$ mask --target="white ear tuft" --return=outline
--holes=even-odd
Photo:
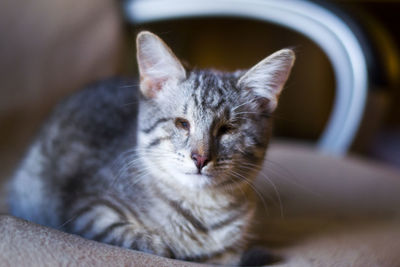
[[[186,74],[185,70],[180,62],[170,49],[159,37],[152,33],[147,31],[143,31],[138,34],[136,42],[137,44],[137,58],[141,82],[140,88],[144,96],[151,98],[157,94],[167,82],[173,82],[177,83],[185,78]]]
[[[293,51],[289,49],[282,49],[269,56],[254,66],[241,77],[238,82],[238,86],[246,90],[251,90],[255,97],[267,100],[267,107],[270,112],[274,111],[277,105],[278,99],[284,85],[289,76],[290,72],[295,60],[295,55]]]

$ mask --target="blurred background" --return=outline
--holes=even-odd
[[[297,60],[291,77],[287,84],[275,117],[276,123],[274,134],[279,138],[296,140],[314,144],[321,134],[331,113],[335,92],[335,76],[328,58],[318,45],[305,36],[281,26],[250,19],[214,16],[205,18],[190,18],[160,21],[136,25],[127,22],[123,15],[122,1],[112,0],[45,0],[27,1],[1,0],[0,9],[0,177],[8,177],[43,121],[57,101],[94,81],[113,76],[136,76],[135,49],[135,35],[142,29],[153,31],[168,43],[177,56],[193,66],[227,70],[244,69],[250,67],[271,53],[285,47],[295,48]],[[368,59],[369,81],[367,102],[361,125],[348,152],[400,167],[400,86],[399,55],[400,33],[399,23],[400,1],[378,0],[317,1],[315,2],[333,11],[346,22],[360,39]]]

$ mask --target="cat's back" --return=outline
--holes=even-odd
[[[111,79],[94,84],[83,90],[69,97],[57,106],[38,134],[25,157],[15,172],[10,184],[9,204],[11,214],[42,224],[52,226],[57,226],[59,216],[54,216],[59,210],[63,188],[69,182],[67,180],[88,177],[111,160],[127,146],[134,146],[136,130],[136,115],[137,105],[135,81],[124,79]]]

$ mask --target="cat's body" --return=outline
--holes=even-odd
[[[15,175],[11,185],[10,205],[12,214],[35,222],[65,230],[95,240],[178,259],[235,264],[239,262],[241,252],[245,249],[254,206],[251,184],[261,166],[268,143],[271,124],[269,116],[276,105],[276,99],[289,73],[293,60],[293,53],[287,49],[279,54],[269,67],[285,66],[268,76],[271,86],[278,81],[276,92],[269,91],[262,96],[257,82],[251,76],[259,76],[259,64],[249,72],[224,73],[213,71],[185,71],[168,48],[156,37],[148,32],[138,36],[138,58],[141,75],[140,97],[133,81],[111,80],[97,84],[71,97],[59,106],[43,128]]]

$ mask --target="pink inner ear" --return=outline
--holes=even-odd
[[[257,99],[258,105],[261,110],[270,111],[270,100],[265,98],[260,98],[258,100]]]
[[[147,88],[145,89],[146,93],[146,96],[151,98],[155,97],[158,92],[160,91],[167,80],[167,78],[160,78],[156,79],[146,78],[141,77],[141,83],[144,88]]]

